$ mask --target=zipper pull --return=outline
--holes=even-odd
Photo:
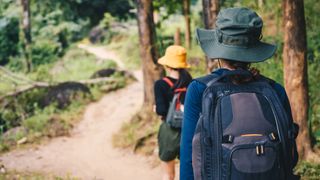
[[[256,147],[256,152],[257,156],[264,155],[265,153],[265,151],[264,144],[257,144]]]
[[[265,151],[264,149],[264,145],[262,143],[260,146],[260,154],[263,155],[264,155]]]
[[[259,145],[257,145],[256,148],[256,152],[257,156],[260,156],[260,152]]]

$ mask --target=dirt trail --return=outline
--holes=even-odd
[[[94,54],[96,57],[101,59],[108,60],[112,60],[116,62],[119,68],[124,69],[125,67],[124,63],[120,60],[116,53],[112,51],[107,51],[105,47],[101,46],[102,47],[97,47],[84,44],[79,44],[78,47],[83,49],[90,53]]]
[[[18,150],[10,152],[1,156],[0,161],[9,169],[14,169],[18,171],[42,172],[54,174],[61,176],[69,175],[83,179],[129,180],[127,179],[152,180],[156,180],[161,179],[159,168],[152,168],[145,157],[138,156],[112,147],[112,134],[119,130],[123,122],[130,120],[131,116],[141,107],[143,98],[142,82],[138,81],[130,85],[123,89],[107,94],[98,102],[90,104],[86,109],[83,119],[73,130],[70,137],[63,137],[54,139],[46,145],[35,148],[24,150]],[[90,52],[94,54],[98,54],[105,59],[118,59],[110,56],[108,51],[103,50],[103,55],[101,55],[101,48],[96,49],[90,46]],[[141,73],[136,72],[138,77],[141,81]],[[81,48],[87,49],[85,46]]]

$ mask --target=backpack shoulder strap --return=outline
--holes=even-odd
[[[213,73],[203,77],[195,79],[197,81],[204,84],[208,87],[217,82],[221,80],[226,77],[236,75],[248,76],[252,76],[252,75],[249,71],[243,70],[234,70],[230,71],[225,71],[220,75],[215,74]]]
[[[259,79],[260,80],[267,82],[269,84],[273,87],[276,83],[277,82],[265,76],[261,75]]]
[[[176,93],[180,93],[188,91],[187,90],[187,88],[185,87],[183,88],[178,88],[173,91]]]
[[[168,77],[165,77],[161,79],[164,80],[170,87],[171,89],[174,85],[174,84]]]
[[[210,74],[209,74],[205,76],[194,79],[194,80],[203,84],[207,86],[207,85],[210,81],[219,77],[219,75],[217,74],[212,73]]]

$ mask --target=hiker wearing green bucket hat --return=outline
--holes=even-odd
[[[163,172],[163,180],[173,180],[175,176],[175,160],[179,155],[180,149],[181,123],[183,115],[182,111],[185,97],[186,89],[189,84],[192,80],[191,76],[187,70],[190,66],[187,62],[187,54],[186,49],[181,46],[173,45],[167,48],[164,56],[159,59],[158,62],[160,64],[165,68],[167,76],[155,82],[154,88],[156,105],[155,108],[155,112],[160,116],[163,121],[160,127],[158,135],[159,157],[162,162]]]
[[[258,70],[250,67],[251,63],[261,62],[271,57],[275,52],[276,46],[261,41],[263,21],[255,12],[247,8],[228,8],[220,11],[217,17],[216,28],[208,30],[197,29],[196,33],[199,44],[207,57],[219,61],[219,68],[210,74],[196,79],[189,85],[185,102],[180,149],[180,180],[187,180],[219,180],[223,179],[234,180],[249,180],[253,179],[266,180],[270,179],[277,180],[284,180],[298,179],[293,174],[293,169],[297,163],[298,157],[295,140],[299,127],[293,123],[289,101],[284,88],[274,81],[261,75]]]

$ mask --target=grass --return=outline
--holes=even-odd
[[[157,144],[156,138],[158,133],[159,126],[161,121],[153,112],[147,111],[141,111],[132,118],[130,122],[124,123],[121,128],[117,133],[113,135],[113,145],[118,148],[122,148],[129,149],[132,151],[146,155],[150,155],[154,154]],[[148,121],[145,120],[148,119]]]
[[[88,86],[92,95],[83,97],[80,93],[65,109],[58,109],[55,103],[43,108],[39,108],[35,99],[39,99],[39,95],[47,91],[37,93],[29,92],[30,95],[25,95],[18,99],[25,102],[14,102],[17,104],[12,107],[19,107],[19,113],[9,108],[7,112],[5,108],[0,114],[0,119],[8,119],[12,120],[17,118],[21,119],[20,126],[17,128],[10,126],[11,130],[6,136],[2,135],[0,137],[0,153],[20,146],[23,144],[30,144],[41,141],[43,139],[59,136],[68,135],[70,130],[78,121],[82,119],[82,115],[85,108],[88,103],[99,100],[105,93],[124,87],[130,80],[118,73],[116,73],[112,76],[116,81],[112,83],[102,83]],[[72,47],[61,60],[51,64],[42,65],[26,76],[29,78],[38,81],[56,82],[73,81],[89,79],[96,71],[106,68],[116,68],[116,63],[111,60],[109,61],[99,60],[94,56],[85,52],[84,50]],[[6,83],[0,82],[0,96],[2,91],[13,91],[9,88],[6,88],[11,82]],[[21,77],[25,76],[24,74],[18,73]],[[24,105],[29,107],[22,107],[22,103]],[[34,103],[29,101],[34,99]]]
[[[28,144],[38,142],[45,138],[53,138],[53,137],[69,135],[69,132],[72,128],[77,123],[82,119],[82,115],[84,111],[87,104],[91,102],[99,100],[105,93],[124,87],[128,81],[124,78],[125,77],[115,76],[118,80],[116,83],[100,85],[91,86],[90,88],[91,94],[90,98],[78,99],[74,101],[64,109],[58,109],[55,103],[43,109],[37,108],[32,116],[29,117],[22,121],[19,131],[15,132],[11,135],[7,137],[0,136],[0,152],[5,152],[12,149],[20,146],[19,142],[22,138],[26,138],[26,140],[23,144],[27,143]]]
[[[29,76],[33,79],[46,81],[44,80],[49,80],[57,82],[74,81],[88,79],[92,76],[94,72],[106,68],[116,68],[116,64],[113,60],[108,61],[102,60],[97,59],[94,55],[88,53],[84,50],[75,47],[71,48],[61,60],[53,64],[40,66],[35,72]]]
[[[97,59],[94,55],[88,53],[84,50],[80,49],[76,47],[71,47],[67,53],[58,61],[53,63],[42,65],[38,67],[32,72],[26,75],[21,72],[15,72],[15,74],[21,77],[26,77],[36,81],[55,82],[55,83],[67,81],[73,81],[89,79],[96,71],[106,68],[116,68],[116,63],[111,60],[101,60]],[[29,85],[20,81],[12,81],[0,71],[0,96],[13,91],[18,87],[24,85]]]
[[[80,101],[82,102],[76,101],[71,104],[65,109],[59,110],[53,105],[49,106],[44,109],[37,109],[34,115],[24,120],[18,130],[8,137],[4,136],[1,136],[0,141],[0,152],[5,152],[12,149],[19,147],[24,144],[29,144],[35,143],[41,141],[44,137],[49,138],[60,136],[68,135],[70,130],[78,121],[82,119],[82,115],[86,104],[91,101],[87,100]],[[26,139],[20,145],[19,141],[23,139],[24,138]]]
[[[135,70],[141,67],[141,61],[139,47],[139,37],[136,35],[138,34],[137,29],[132,29],[127,33],[119,34],[113,37],[111,43],[108,44],[108,48],[112,50],[117,52],[121,59],[124,63],[126,67],[126,68]]]

